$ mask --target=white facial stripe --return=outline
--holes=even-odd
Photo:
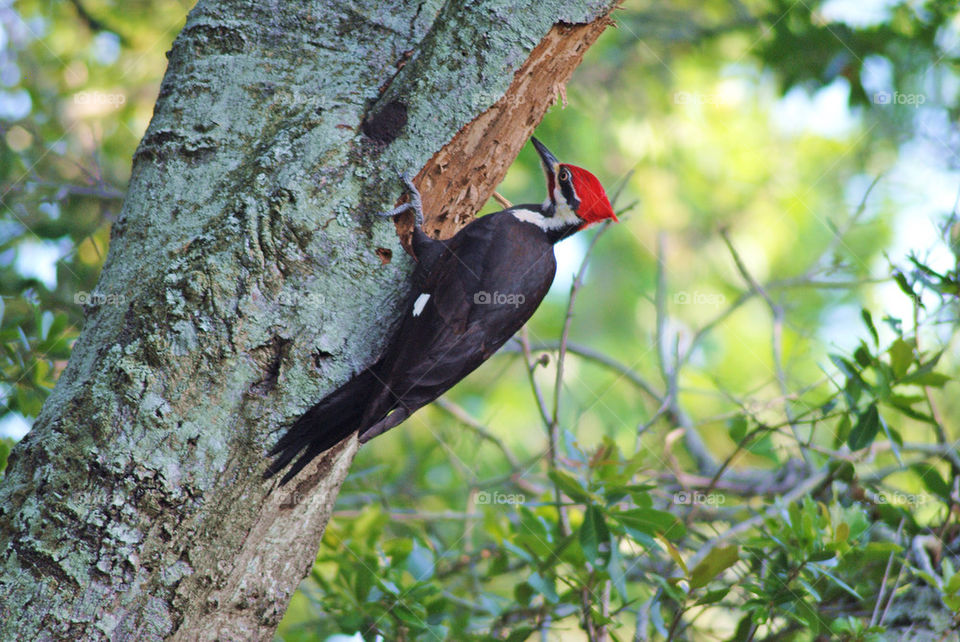
[[[431,295],[427,293],[422,293],[415,301],[412,314],[415,318],[420,315],[429,300]]]
[[[578,207],[582,201],[580,199],[572,179],[572,174],[568,169],[564,168],[560,171],[566,174],[567,179],[565,184],[569,185],[570,191],[575,202],[577,203]],[[562,189],[559,174],[557,176],[557,184],[555,188],[555,199],[559,204],[567,201]]]
[[[524,209],[517,209],[510,212],[519,220],[525,222],[531,223],[546,231],[563,228],[575,224],[579,224],[580,220],[566,204],[562,199],[558,204],[556,212],[553,217],[545,217],[540,213],[532,210]]]

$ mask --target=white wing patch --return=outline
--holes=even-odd
[[[412,314],[415,317],[419,316],[422,312],[430,298],[431,295],[427,293],[422,293],[415,301]]]
[[[517,209],[510,211],[518,220],[533,224],[545,231],[555,229],[563,228],[581,222],[575,214],[564,202],[562,205],[558,205],[556,214],[552,217],[545,217],[539,212],[527,209]]]

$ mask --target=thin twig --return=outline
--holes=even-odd
[[[534,374],[535,370],[538,365],[545,365],[541,359],[533,360],[532,351],[526,324],[520,331],[518,340],[520,343],[525,361],[529,380],[537,403],[544,426],[549,429],[550,421],[550,416],[541,389],[535,379]]]
[[[606,354],[590,347],[569,340],[566,347],[567,352],[604,366],[620,375],[646,394],[654,401],[661,405],[666,397],[660,393],[645,379],[636,371]],[[559,349],[559,342],[541,342],[529,346],[532,351],[555,351]],[[515,337],[518,343],[522,346],[522,342]],[[508,346],[508,350],[512,349]]]
[[[772,318],[772,336],[771,340],[775,374],[783,399],[783,409],[798,444],[804,443],[800,438],[798,429],[795,423],[792,409],[789,400],[790,396],[786,373],[783,363],[783,329],[785,313],[783,307],[776,303],[760,283],[752,276],[732,242],[727,229],[721,229],[720,234],[726,245],[741,276],[747,283],[751,290],[757,292],[766,303],[771,312]],[[807,466],[812,466],[812,462],[806,449],[801,448],[800,452]]]
[[[753,517],[734,525],[730,528],[702,545],[699,551],[687,561],[688,568],[694,568],[718,545],[761,524],[769,517],[779,513],[782,507],[775,504],[770,506],[763,512]],[[782,503],[789,504],[795,501],[815,488],[825,480],[830,473],[826,468],[809,477],[783,496]]]
[[[908,565],[905,560],[901,565],[896,579],[890,593],[890,596],[879,620],[878,624],[882,626],[893,603],[896,597],[896,593]]]
[[[666,389],[662,403],[668,404],[669,414],[676,424],[683,428],[684,445],[702,474],[711,474],[717,470],[717,463],[687,415],[683,412],[678,399],[678,384],[679,372],[683,362],[678,352],[677,337],[674,341],[673,350],[674,358],[672,362],[668,356],[668,350],[666,333],[667,315],[666,291],[667,291],[664,248],[664,235],[661,231],[657,237],[656,255],[657,259],[657,266],[655,300],[656,319],[655,332],[655,344],[657,351],[659,369]]]
[[[504,197],[496,191],[494,191],[492,196],[499,204],[505,208],[509,208],[513,206],[512,205],[509,200]]]
[[[602,224],[597,232],[593,237],[585,253],[571,287],[565,318],[559,342],[556,369],[556,376],[550,428],[551,432],[557,432],[559,425],[559,405],[562,388],[565,356],[566,356],[569,333],[573,317],[573,310],[578,292],[582,284],[592,251],[600,237],[609,227],[609,221]],[[554,441],[557,435],[553,435]]]
[[[895,555],[895,551],[891,551],[880,585],[877,598],[870,622],[870,627],[876,626],[878,618],[880,606],[884,599],[885,589],[894,560]],[[899,542],[905,520],[901,518],[896,534],[896,541]]]
[[[441,397],[434,402],[435,405],[455,418],[462,424],[483,439],[489,441],[501,451],[511,468],[515,470],[520,469],[522,465],[516,456],[501,439],[488,430],[489,429],[475,419],[463,408],[445,397]]]

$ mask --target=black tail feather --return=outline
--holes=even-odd
[[[313,459],[361,428],[360,424],[369,401],[378,387],[378,380],[370,369],[366,369],[311,408],[295,422],[270,451],[268,455],[277,457],[268,467],[264,474],[264,479],[272,477],[285,468],[300,455],[292,467],[281,480],[280,485],[286,484]]]

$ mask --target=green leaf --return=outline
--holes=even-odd
[[[849,414],[846,413],[841,416],[836,425],[834,447],[838,447],[847,440],[852,427],[852,423]]]
[[[765,458],[774,463],[780,463],[771,434],[767,432],[753,441],[745,448],[751,453]]]
[[[891,553],[899,553],[904,550],[902,546],[892,542],[871,542],[866,544],[862,549],[862,554],[868,560],[877,561],[887,559]]]
[[[31,348],[29,341],[21,326],[17,324],[16,328],[23,350],[29,352]]]
[[[405,561],[413,549],[414,543],[412,539],[406,538],[397,538],[388,540],[382,544],[384,551],[390,558],[391,564],[395,566],[400,564]]]
[[[952,380],[952,378],[944,373],[932,372],[928,372],[924,373],[918,373],[904,379],[905,382],[913,383],[919,385],[935,387],[941,387]]]
[[[788,507],[788,513],[790,525],[798,539],[803,539],[801,506],[796,503],[791,503]]]
[[[390,612],[405,624],[416,631],[424,630],[426,624],[424,620],[425,614],[422,608],[411,608],[411,606],[416,607],[416,604],[412,604],[409,602],[398,602]]]
[[[816,565],[816,569],[821,573],[825,575],[832,580],[845,591],[847,592],[857,599],[862,600],[863,598],[856,590],[840,579],[829,571],[825,569],[820,565]]]
[[[727,422],[729,435],[732,441],[739,444],[742,441],[746,434],[748,425],[747,419],[742,415],[738,415],[728,420]]]
[[[854,378],[848,379],[845,386],[844,385],[843,393],[849,408],[855,408],[858,404],[859,399],[865,389],[869,389],[869,386],[861,379],[858,377]]]
[[[873,362],[873,358],[866,346],[861,341],[861,345],[855,350],[854,355],[856,361],[862,368],[866,368]]]
[[[808,558],[808,561],[813,562],[820,562],[828,560],[834,558],[836,555],[835,551],[828,549],[819,549],[811,552]]]
[[[862,318],[872,337],[875,345],[879,345],[879,338],[878,333],[870,313],[866,308],[862,308],[861,313]]]
[[[849,361],[840,355],[832,354],[829,357],[833,364],[849,379],[859,381],[861,380],[858,369]]]
[[[524,606],[528,605],[534,593],[533,587],[527,582],[523,582],[515,585],[514,590],[514,599],[517,604]]]
[[[527,626],[521,626],[518,628],[514,629],[506,639],[506,642],[523,642],[529,638],[533,634],[538,630],[536,628]]]
[[[592,501],[590,494],[583,487],[576,478],[564,471],[553,469],[548,474],[550,478],[562,492],[576,502],[588,504]]]
[[[0,473],[5,469],[7,462],[13,443],[12,439],[6,438],[0,438]]]
[[[698,605],[705,605],[714,603],[724,598],[730,591],[731,587],[725,587],[709,591],[702,596],[696,603]]]
[[[960,597],[953,595],[943,595],[942,598],[945,604],[951,609],[955,612],[960,611]]]
[[[555,589],[555,585],[552,578],[545,578],[535,571],[526,581],[537,593],[542,594],[549,603],[555,604],[559,601],[559,597]]]
[[[611,513],[613,518],[624,526],[652,535],[660,533],[673,539],[678,539],[686,533],[686,529],[683,523],[670,513],[648,508],[639,508]]]
[[[951,594],[960,591],[960,573],[955,573],[944,583],[944,593]]]
[[[940,351],[925,362],[919,363],[917,369],[912,373],[904,377],[902,383],[911,383],[921,385],[937,385],[936,382],[941,380],[945,376],[941,374],[937,377],[931,378],[927,384],[925,377],[929,374],[931,374],[938,363],[944,352]],[[947,378],[944,382],[949,381]]]
[[[908,282],[904,274],[900,270],[894,271],[893,278],[903,293],[911,298],[919,307],[923,308],[925,307],[920,299],[914,291],[912,287]]]
[[[533,554],[534,557],[541,559],[548,559],[553,550],[551,544],[538,534],[527,532],[523,532],[515,534],[515,542],[526,550]]]
[[[835,529],[834,538],[834,542],[839,544],[847,541],[849,537],[850,533],[850,525],[846,522],[840,522]]]
[[[610,540],[610,534],[602,512],[598,507],[591,505],[587,508],[583,522],[579,530],[579,541],[587,561],[596,565],[603,559],[609,560],[610,550],[601,551],[599,546],[608,544]]]
[[[616,539],[612,539],[610,549],[610,557],[607,569],[612,584],[621,599],[625,602],[628,600],[627,593],[625,566],[625,562],[619,551]]]
[[[666,538],[661,535],[657,535],[656,540],[665,548],[670,556],[674,561],[682,570],[685,575],[689,574],[689,572],[685,562],[676,547]]]
[[[921,479],[928,490],[948,501],[950,500],[950,487],[934,466],[922,463],[918,463],[910,467]]]
[[[805,600],[796,600],[796,616],[801,622],[805,623],[810,631],[816,633],[820,631],[822,621],[818,611]]]
[[[897,338],[888,350],[892,369],[895,377],[898,379],[902,378],[906,373],[913,360],[913,348],[911,344],[901,338]]]
[[[872,403],[869,407],[858,416],[857,424],[853,428],[850,433],[848,440],[849,447],[854,451],[859,450],[868,446],[873,442],[880,428],[879,412],[876,403]]]
[[[692,590],[702,587],[719,574],[736,563],[739,559],[739,550],[736,544],[714,548],[693,570],[690,575],[690,586]]]
[[[801,576],[796,579],[797,583],[801,586],[803,590],[817,602],[821,602],[822,600],[820,593],[807,581]]]
[[[49,310],[45,310],[42,314],[40,332],[39,336],[41,340],[45,340],[49,337],[49,332],[55,318],[53,312]]]
[[[916,410],[912,407],[912,403],[916,403],[924,399],[921,395],[906,395],[892,394],[884,400],[887,404],[909,417],[921,421],[932,424],[936,423],[932,417]]]
[[[355,596],[360,603],[366,601],[371,589],[377,584],[378,580],[376,574],[372,569],[376,567],[376,560],[373,560],[373,567],[368,563],[372,560],[368,558],[362,563],[355,565],[356,575],[353,586]]]
[[[434,569],[436,564],[433,551],[414,540],[412,551],[406,561],[406,568],[417,581],[429,579],[433,577]]]

